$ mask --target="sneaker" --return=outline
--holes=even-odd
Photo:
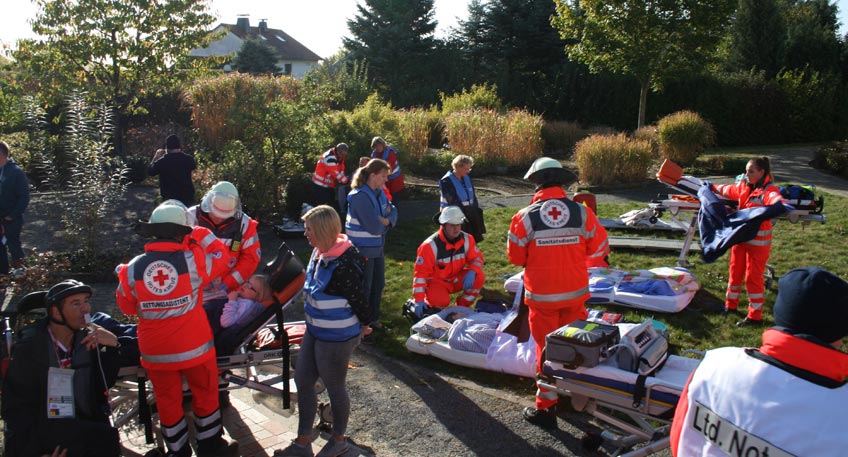
[[[557,428],[557,419],[555,411],[555,408],[551,408],[543,410],[539,410],[531,407],[526,407],[523,411],[523,416],[525,420],[532,424],[545,428]]]
[[[737,322],[736,325],[738,327],[744,327],[751,326],[749,327],[761,326],[762,324],[762,320],[756,319],[752,319],[748,317],[745,317],[744,319]]]
[[[274,451],[274,457],[313,457],[314,455],[311,444],[304,446],[293,440],[291,444],[284,449]]]
[[[335,457],[340,456],[346,452],[349,448],[349,445],[346,439],[339,441],[331,437],[326,444],[322,447],[321,451],[317,455],[317,457]]]

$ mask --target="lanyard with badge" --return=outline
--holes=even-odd
[[[48,372],[47,399],[47,419],[75,418],[73,383],[74,370],[70,368],[71,351],[66,348],[50,333],[57,359],[61,367],[49,367]],[[61,357],[60,350],[64,351],[65,357]]]

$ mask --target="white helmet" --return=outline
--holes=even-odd
[[[241,214],[241,206],[237,188],[231,183],[226,181],[222,181],[215,184],[203,198],[200,205],[201,210],[221,219],[228,219]]]
[[[438,220],[440,224],[461,224],[467,221],[461,209],[457,206],[447,206],[441,213]]]
[[[540,157],[534,161],[530,168],[523,178],[538,185],[547,184],[555,184],[566,185],[576,181],[577,177],[573,172],[563,168],[560,162],[554,159],[547,157]]]

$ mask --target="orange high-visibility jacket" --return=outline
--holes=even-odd
[[[734,184],[714,185],[714,189],[715,193],[725,198],[738,202],[738,210],[756,207],[769,206],[782,200],[779,188],[771,183],[770,177],[766,176],[762,186],[756,187],[751,186],[744,180]],[[761,223],[757,236],[752,240],[746,243],[757,246],[770,246],[772,237],[772,221],[769,219]]]
[[[438,279],[448,281],[458,280],[465,271],[469,269],[475,271],[479,277],[482,273],[484,258],[473,237],[463,231],[456,242],[449,243],[444,234],[444,228],[428,237],[418,248],[416,262],[414,267],[413,290],[413,297],[416,302],[425,301],[427,280]]]
[[[317,185],[328,188],[334,188],[339,184],[347,184],[349,179],[345,174],[345,163],[340,158],[336,152],[336,148],[332,148],[323,153],[318,161],[314,172],[312,176],[312,181]]]
[[[145,253],[136,257],[127,264],[118,265],[119,284],[116,293],[117,304],[126,315],[139,315],[138,335],[142,366],[149,369],[178,370],[201,364],[215,356],[213,336],[202,303],[202,288],[226,270],[229,259],[228,249],[205,228],[196,227],[191,235],[186,235],[183,241],[156,240],[145,245]]]
[[[566,198],[564,190],[559,187],[548,187],[537,192],[530,205],[513,216],[509,230],[507,251],[508,259],[512,264],[524,267],[525,304],[539,308],[554,309],[560,308],[568,302],[584,302],[589,297],[587,265],[597,265],[609,252],[607,233],[591,210]]]
[[[222,281],[230,291],[237,289],[254,274],[261,260],[260,239],[258,235],[258,222],[242,212],[241,217],[228,219],[216,225],[209,215],[201,210],[197,204],[189,209],[189,221],[193,216],[195,225],[208,229],[229,248],[230,260],[228,268],[221,277]]]

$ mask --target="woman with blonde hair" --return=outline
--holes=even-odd
[[[439,181],[440,195],[440,211],[449,206],[456,206],[461,209],[467,221],[463,225],[462,230],[473,236],[477,243],[482,242],[485,229],[482,211],[479,207],[479,202],[469,174],[474,164],[473,158],[466,155],[457,155],[452,162],[452,170],[447,172]]]
[[[386,161],[379,159],[372,159],[363,167],[358,169],[353,179],[353,189],[348,196],[348,212],[345,225],[345,231],[353,243],[366,259],[364,274],[364,289],[371,308],[372,319],[369,323],[379,328],[381,298],[385,282],[385,260],[383,254],[386,231],[397,222],[397,209],[387,198],[382,189],[388,178],[390,167]]]
[[[297,438],[286,449],[275,452],[275,456],[312,456],[313,425],[317,410],[316,380],[320,377],[325,384],[332,408],[332,435],[318,455],[337,456],[346,452],[349,447],[345,437],[350,408],[350,400],[345,386],[349,360],[361,337],[370,333],[371,310],[362,288],[362,276],[365,260],[346,235],[341,234],[341,222],[335,210],[327,205],[319,205],[302,216],[307,240],[314,248],[307,267],[305,289],[307,296],[305,307],[306,329],[298,356],[295,377],[298,395],[299,422]]]

